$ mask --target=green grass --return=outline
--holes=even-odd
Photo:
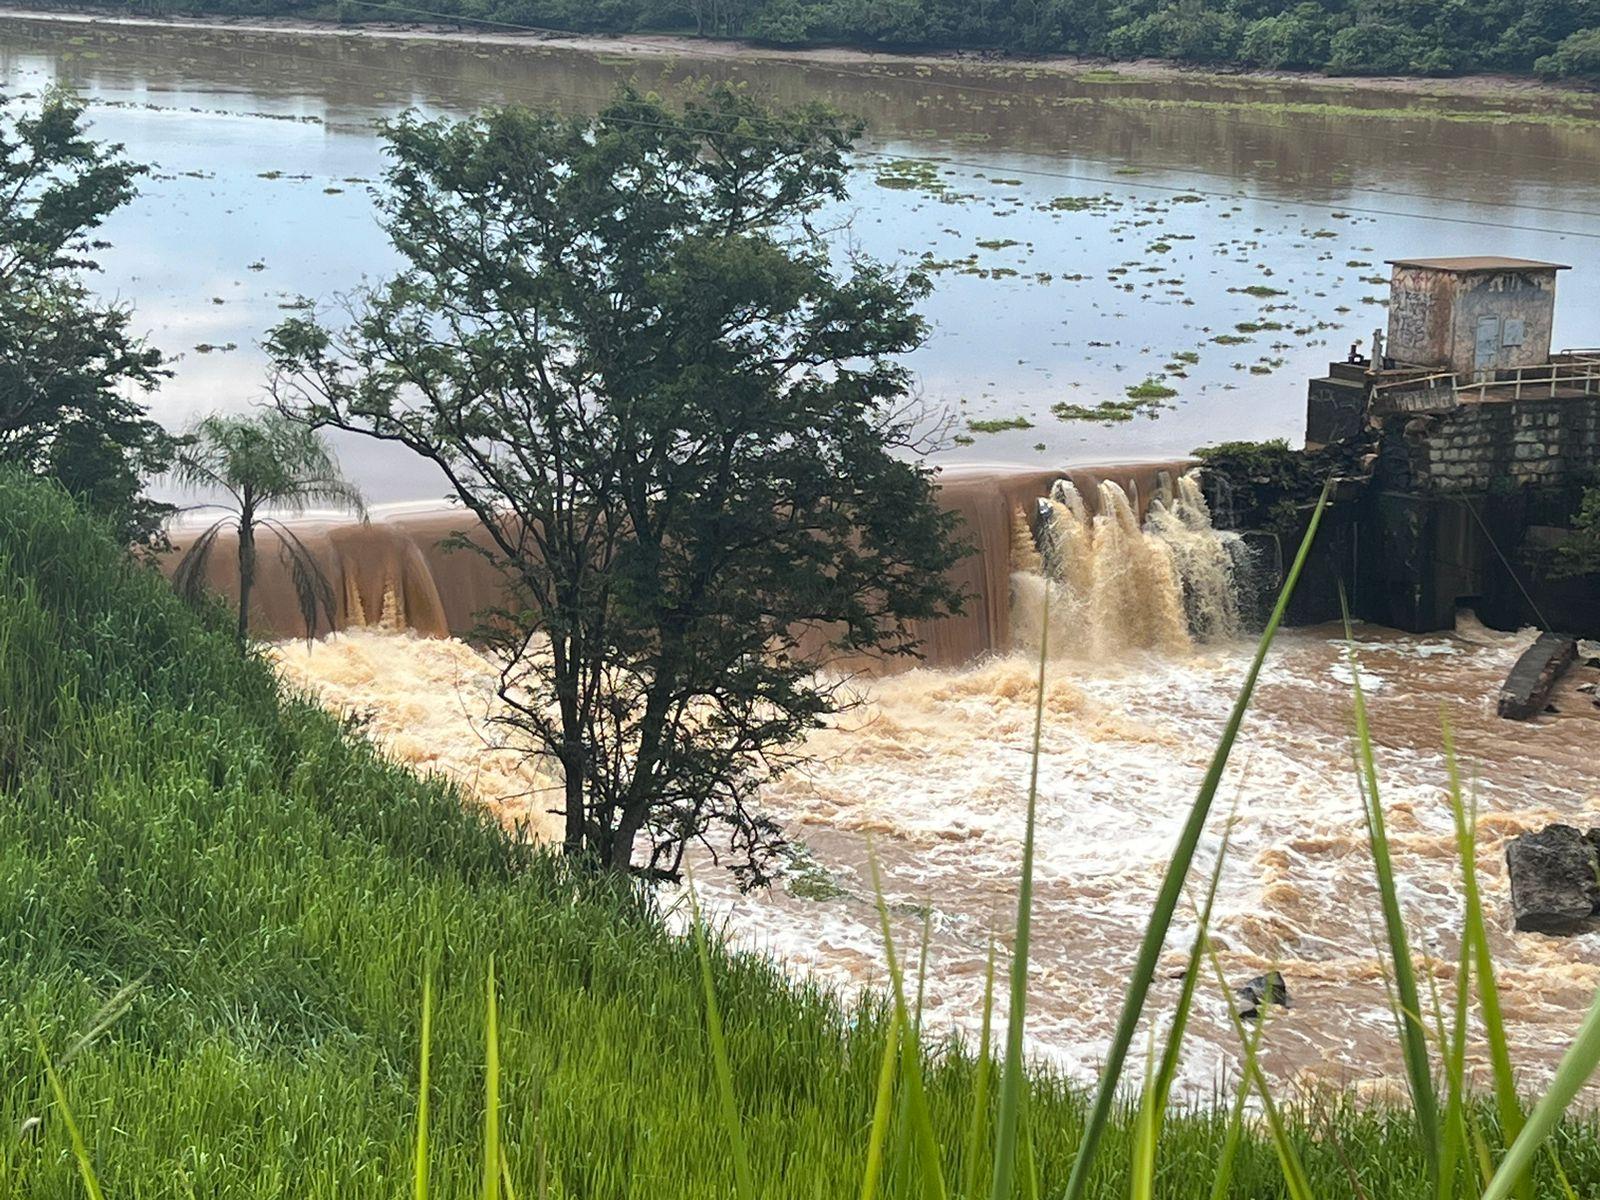
[[[474,1197],[910,1197],[992,1193],[997,1118],[1010,1110],[1019,1195],[1060,1196],[1083,1139],[1087,1097],[1043,1070],[995,1072],[958,1044],[923,1044],[896,958],[891,992],[844,998],[787,979],[766,961],[667,933],[650,905],[628,891],[579,882],[467,811],[456,791],[386,763],[339,721],[281,690],[264,662],[234,653],[225,615],[184,610],[157,575],[135,566],[58,492],[0,477],[0,957],[0,1195],[59,1200],[84,1196],[246,1198]],[[1167,1112],[1154,1147],[1136,1101],[1112,1097],[1080,1194],[1107,1199],[1129,1196],[1136,1160],[1161,1198],[1421,1197],[1430,1162],[1410,1113],[1332,1097],[1314,1111],[1276,1096],[1266,1126],[1226,1094],[1215,1105]],[[1557,1195],[1551,1145],[1576,1196],[1600,1195],[1600,1130],[1560,1119],[1560,1095],[1533,1110],[1527,1163],[1542,1195]],[[1463,1107],[1491,1157],[1502,1152],[1494,1106]],[[1596,1038],[1589,1036],[1563,1084],[1580,1079]],[[45,1120],[38,1137],[14,1133],[35,1116]]]

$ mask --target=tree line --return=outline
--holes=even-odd
[[[580,32],[678,31],[717,37],[741,37],[776,45],[843,44],[902,50],[987,50],[1031,54],[1058,53],[1126,59],[1150,57],[1200,65],[1317,70],[1356,75],[1387,74],[1442,75],[1478,72],[1538,73],[1551,78],[1600,78],[1600,0],[1216,0],[440,0],[413,6],[366,0],[124,0],[138,11],[331,17],[346,21],[415,20],[424,12],[470,22],[493,22]]]

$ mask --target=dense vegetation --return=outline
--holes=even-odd
[[[167,468],[173,448],[171,438],[148,417],[139,395],[156,387],[165,374],[162,355],[129,329],[129,308],[97,298],[86,282],[105,243],[95,235],[107,217],[134,196],[136,181],[147,169],[125,159],[121,148],[87,138],[81,100],[51,92],[31,111],[0,102],[0,462],[54,478],[115,524],[128,540],[154,540],[168,508],[142,495],[144,479]]]
[[[901,49],[957,49],[1164,58],[1188,63],[1327,70],[1344,74],[1445,74],[1480,71],[1530,72],[1566,77],[1600,77],[1600,4],[1595,0],[1467,0],[1443,5],[1430,0],[586,0],[439,0],[414,6],[375,0],[128,0],[127,6],[142,11],[328,16],[350,21],[439,17],[579,31],[685,30],[712,36],[741,36],[776,44],[842,43]]]
[[[107,1029],[63,1065],[62,1078],[107,1196],[393,1197],[410,1173],[422,980],[430,970],[440,989],[432,1042],[434,1195],[474,1193],[483,1113],[484,966],[498,959],[506,1159],[519,1195],[621,1196],[728,1197],[733,1167],[722,1150],[695,953],[630,894],[578,886],[463,808],[455,791],[384,763],[357,735],[309,703],[282,694],[264,661],[237,654],[229,613],[186,609],[156,575],[133,565],[102,527],[51,486],[0,474],[0,956],[0,1193],[61,1200],[81,1194],[62,1113],[50,1105],[29,1022],[59,1059],[120,993]],[[864,1158],[886,1021],[876,1002],[854,1017],[818,989],[788,983],[765,961],[715,953],[712,971],[730,1042],[732,1078],[762,1196],[853,1195]],[[1339,1108],[1287,1116],[1318,1196],[1416,1195],[1423,1169],[1414,1122],[1404,1113]],[[1161,1136],[1163,1195],[1206,1197],[1228,1125],[1226,1110],[1173,1117]],[[1040,1175],[1059,1189],[1082,1123],[1082,1096],[1037,1076],[1026,1111]],[[951,1178],[958,1178],[974,1067],[970,1056],[946,1048],[929,1056],[929,1105]],[[1286,1196],[1273,1150],[1252,1133],[1238,1147],[1230,1196]],[[1561,1158],[1580,1196],[1600,1188],[1600,1140],[1587,1124],[1562,1135]],[[1125,1196],[1131,1122],[1114,1118],[1090,1194]],[[920,1195],[908,1161],[890,1160],[886,1195]],[[42,1114],[44,1125],[19,1141],[15,1131]]]

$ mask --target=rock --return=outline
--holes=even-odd
[[[1575,640],[1560,634],[1548,632],[1543,634],[1517,659],[1499,693],[1497,706],[1498,714],[1503,718],[1523,720],[1543,710],[1553,685],[1575,660],[1577,649]]]
[[[1284,1007],[1290,1007],[1289,993],[1283,975],[1278,971],[1271,971],[1264,975],[1257,976],[1235,989],[1240,1001],[1239,1016],[1243,1019],[1252,1020],[1258,1018],[1260,1006],[1264,1003]]]
[[[1536,833],[1524,834],[1509,842],[1506,853],[1516,931],[1566,934],[1581,931],[1600,910],[1600,831],[1593,831],[1588,836],[1571,826],[1553,823]]]

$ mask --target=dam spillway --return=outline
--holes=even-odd
[[[1194,643],[1222,640],[1241,632],[1240,598],[1249,557],[1237,535],[1216,531],[1187,461],[1058,469],[958,467],[940,473],[936,497],[941,506],[961,516],[961,533],[973,550],[952,569],[952,580],[968,597],[964,613],[916,625],[927,666],[958,667],[990,654],[1036,646],[1045,592],[1050,589],[1052,656],[1095,658],[1141,649],[1179,653]],[[377,511],[368,523],[342,517],[299,519],[292,528],[332,587],[332,614],[320,617],[314,635],[361,627],[411,630],[429,638],[469,634],[478,613],[503,602],[502,577],[482,555],[446,545],[454,533],[481,539],[470,513],[443,506],[403,505]],[[281,639],[307,634],[289,565],[275,532],[258,531],[259,558],[250,624],[259,637]],[[225,597],[237,597],[235,540],[225,532],[209,557],[207,585]],[[199,532],[182,528],[173,531],[174,550],[163,563],[170,571]]]

